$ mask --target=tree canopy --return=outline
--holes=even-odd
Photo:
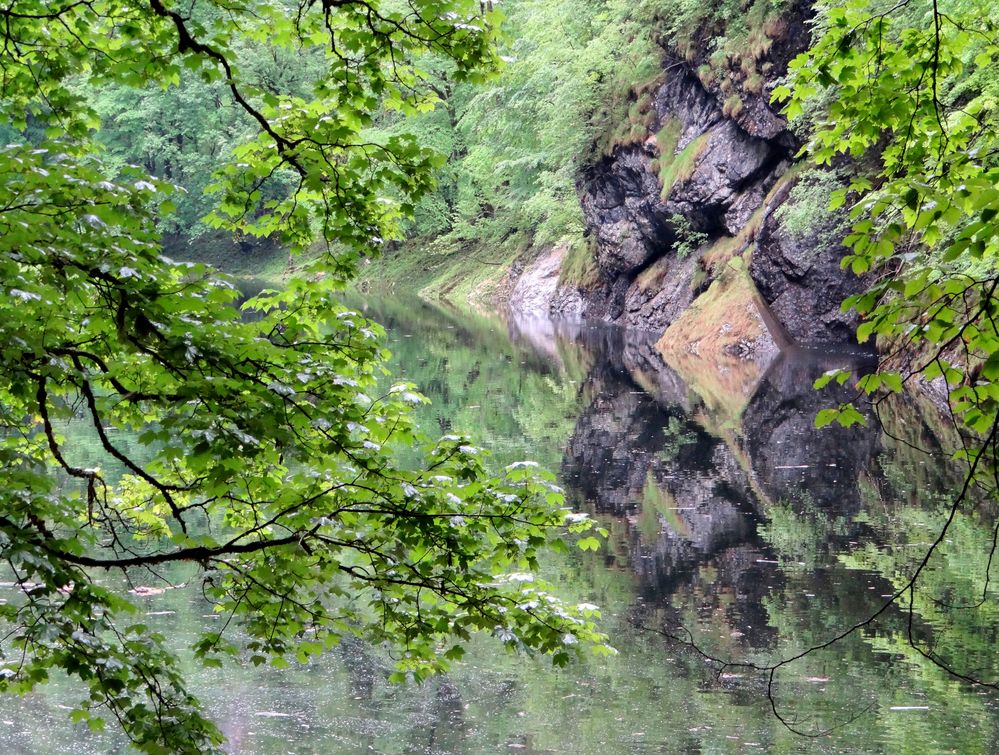
[[[565,508],[560,489],[530,464],[514,464],[491,477],[482,451],[460,436],[429,443],[415,433],[410,408],[423,400],[410,384],[386,384],[379,328],[337,302],[337,294],[362,257],[393,237],[428,187],[441,158],[400,129],[380,140],[367,132],[376,109],[405,115],[433,108],[439,96],[427,83],[430,62],[443,60],[453,81],[479,80],[497,67],[493,36],[500,15],[490,5],[468,0],[355,0],[136,2],[16,0],[4,9],[1,108],[8,144],[0,150],[0,331],[3,380],[0,386],[0,556],[23,594],[0,607],[5,630],[1,687],[24,692],[59,670],[82,679],[90,692],[72,715],[79,720],[116,719],[139,749],[150,752],[210,752],[222,736],[186,689],[175,653],[114,583],[168,579],[163,570],[180,563],[223,618],[192,650],[206,665],[245,651],[256,664],[308,657],[352,634],[397,647],[398,677],[419,679],[461,656],[463,640],[475,629],[493,633],[509,647],[548,652],[559,665],[582,646],[610,652],[593,623],[595,606],[563,604],[533,573],[539,549],[563,531],[584,532],[591,522]],[[95,88],[175,86],[189,79],[242,114],[208,187],[215,205],[206,222],[236,235],[272,237],[296,251],[320,242],[322,251],[287,287],[244,301],[234,284],[204,265],[175,262],[163,255],[158,224],[177,199],[168,175],[106,157]],[[256,62],[262,52],[309,61],[309,74],[290,85]],[[67,438],[67,428],[87,428],[102,448],[99,458],[84,458]],[[392,447],[425,444],[427,451],[417,465],[397,462]]]
[[[609,652],[591,604],[565,605],[534,574],[540,547],[592,525],[564,507],[560,489],[530,464],[512,464],[494,476],[484,452],[464,437],[420,438],[410,413],[422,399],[412,385],[386,380],[380,328],[340,304],[337,296],[363,260],[408,228],[424,235],[550,243],[582,233],[574,194],[581,153],[646,129],[636,102],[624,125],[629,87],[654,82],[662,69],[646,25],[677,34],[701,24],[704,4],[564,0],[565,23],[553,24],[549,5],[525,1],[516,10],[504,82],[484,92],[470,87],[498,71],[498,9],[479,0],[164,0],[14,0],[4,8],[0,124],[6,145],[0,149],[0,423],[0,553],[21,594],[0,607],[4,628],[0,688],[24,692],[59,670],[82,679],[89,693],[73,716],[97,726],[111,716],[145,752],[207,752],[220,745],[220,734],[185,688],[179,660],[123,591],[130,582],[196,583],[223,619],[192,648],[203,664],[246,652],[254,664],[308,658],[351,634],[395,646],[399,678],[420,679],[459,657],[470,631],[489,631],[510,647],[543,651],[561,665],[582,646]],[[941,607],[927,569],[958,516],[988,518],[970,502],[969,489],[999,487],[998,189],[995,7],[963,0],[851,1],[816,5],[813,43],[777,90],[814,160],[854,176],[832,201],[852,214],[845,265],[872,283],[848,304],[865,315],[859,336],[877,341],[887,355],[880,370],[859,380],[875,403],[918,379],[942,384],[961,427],[968,475],[939,534],[874,617],[843,632],[855,632],[896,603],[914,614]],[[245,299],[234,283],[205,265],[172,261],[163,252],[163,235],[207,229],[314,253],[285,288]],[[910,620],[908,643],[961,678],[995,686],[918,639]],[[819,423],[863,421],[851,404],[820,412]],[[999,536],[993,522],[980,606],[991,600],[989,575]],[[89,459],[71,440],[80,430],[92,434],[102,451]],[[418,463],[399,461],[399,446],[426,447]],[[737,18],[742,6],[726,1],[716,13]]]
[[[831,208],[847,207],[852,227],[844,239],[843,268],[868,276],[866,290],[842,304],[861,313],[860,341],[875,341],[883,358],[878,370],[859,379],[860,395],[877,409],[891,395],[911,387],[933,385],[943,394],[959,437],[957,457],[966,463],[963,484],[954,491],[947,515],[920,557],[896,577],[894,590],[880,610],[845,634],[867,626],[891,606],[898,604],[909,616],[905,642],[929,662],[964,680],[996,689],[998,682],[954,660],[959,654],[943,640],[934,646],[915,630],[915,616],[944,611],[943,625],[988,626],[994,604],[991,575],[999,534],[994,508],[980,504],[999,493],[999,327],[997,323],[999,272],[995,257],[999,247],[999,104],[995,66],[999,43],[995,3],[958,0],[904,0],[898,3],[853,0],[818,5],[812,47],[792,62],[787,84],[773,91],[808,139],[804,152],[818,165],[849,166],[851,184],[831,194]],[[993,533],[990,545],[976,554],[984,577],[977,601],[955,606],[931,576],[936,563],[954,555],[952,532],[960,518],[985,524]],[[819,412],[817,424],[851,424],[865,420],[850,402]],[[849,371],[835,370],[818,380],[817,386],[849,380]]]

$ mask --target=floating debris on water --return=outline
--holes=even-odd
[[[166,592],[167,588],[144,586],[140,585],[129,591],[130,594],[141,596],[153,596],[160,595]]]

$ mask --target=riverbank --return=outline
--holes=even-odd
[[[514,269],[525,248],[505,244],[492,247],[471,243],[451,243],[438,239],[420,239],[407,241],[366,262],[361,268],[359,276],[351,285],[358,291],[382,296],[400,294],[415,295],[425,300],[445,302],[459,308],[500,313],[505,310],[511,292]]]

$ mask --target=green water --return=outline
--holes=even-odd
[[[881,415],[889,435],[870,429],[814,431],[814,411],[839,397],[811,392],[813,377],[850,356],[809,353],[779,360],[766,371],[694,362],[670,368],[642,338],[607,329],[540,322],[506,323],[438,310],[416,301],[365,305],[387,328],[397,372],[416,382],[434,403],[420,412],[428,433],[467,432],[493,451],[497,465],[531,457],[559,473],[573,504],[599,517],[612,534],[602,553],[551,557],[544,568],[568,597],[600,604],[619,655],[555,671],[544,659],[508,655],[488,638],[475,640],[466,661],[449,676],[414,688],[387,684],[392,661],[383,649],[351,644],[319,662],[283,670],[246,666],[214,671],[190,667],[191,686],[221,724],[233,753],[409,753],[986,752],[998,749],[996,697],[964,686],[916,654],[905,642],[908,615],[891,608],[878,622],[838,643],[779,670],[770,693],[781,718],[815,738],[792,733],[773,712],[765,676],[738,666],[722,668],[664,635],[684,635],[713,657],[771,662],[823,641],[875,611],[922,552],[944,513],[959,472],[911,445],[939,449],[951,443],[933,409],[913,400],[884,406]],[[129,751],[114,733],[94,734],[66,722],[74,688],[58,681],[24,699],[0,701],[0,753],[105,753]],[[999,675],[994,650],[995,604],[949,613],[928,599],[914,606],[914,633],[950,663],[990,678]],[[957,605],[974,604],[986,578],[978,555],[991,542],[990,511],[983,508],[957,521],[946,548],[926,577],[927,594]],[[142,598],[155,626],[182,646],[214,618],[193,585]],[[79,453],[88,454],[86,436],[79,436]]]

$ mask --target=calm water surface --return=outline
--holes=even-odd
[[[952,444],[932,407],[903,400],[881,407],[882,433],[872,415],[868,428],[813,430],[815,411],[849,395],[812,391],[814,377],[857,356],[810,353],[785,356],[766,366],[690,359],[667,366],[647,339],[606,328],[543,322],[504,323],[436,309],[415,301],[367,305],[368,312],[386,325],[397,372],[418,384],[434,403],[420,412],[427,433],[467,432],[492,451],[497,465],[531,457],[559,473],[573,505],[598,517],[611,534],[602,553],[549,557],[546,575],[570,598],[600,604],[619,656],[555,671],[544,659],[510,656],[486,637],[475,640],[465,662],[450,675],[413,688],[386,684],[393,661],[383,650],[352,642],[320,662],[281,671],[247,666],[211,672],[191,667],[191,685],[224,728],[232,753],[525,753],[988,752],[999,748],[997,699],[963,687],[911,651],[904,639],[909,617],[895,608],[861,632],[779,670],[770,692],[782,719],[811,737],[792,733],[773,713],[765,676],[741,666],[720,667],[671,637],[684,636],[713,657],[769,663],[825,641],[875,611],[925,549],[959,474],[932,454]],[[20,700],[0,700],[0,753],[108,753],[129,751],[114,734],[92,734],[65,721],[74,688],[60,682]],[[960,621],[944,624],[941,604],[925,599],[914,606],[913,632],[948,660],[986,676],[999,675],[992,640],[998,618],[988,607],[960,612]],[[926,579],[927,593],[956,606],[973,603],[985,580],[974,554],[991,541],[988,511],[962,522]],[[151,622],[181,645],[216,619],[191,587],[144,598]]]

